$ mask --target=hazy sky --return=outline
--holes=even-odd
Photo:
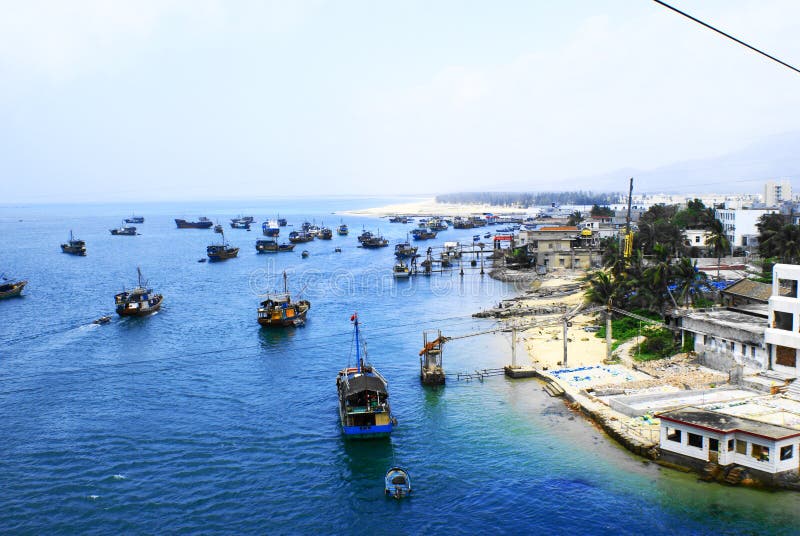
[[[524,184],[531,190],[591,188],[593,184],[567,180],[629,168],[648,168],[732,152],[770,135],[798,130],[800,123],[800,75],[779,66],[647,0],[595,1],[416,1],[54,0],[0,1],[0,202],[186,199],[286,195],[428,193]],[[800,61],[800,1],[676,0],[674,4],[798,66]]]

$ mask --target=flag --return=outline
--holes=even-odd
[[[357,314],[354,313],[351,317],[350,319],[351,321],[355,321],[357,317]]]

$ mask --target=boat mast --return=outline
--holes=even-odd
[[[288,290],[287,277],[286,271],[283,272],[284,288],[284,293],[287,294],[288,294]]]
[[[354,321],[355,329],[355,342],[356,350],[357,368],[359,373],[363,372],[362,371],[362,365],[360,351],[359,331],[358,324],[358,320],[357,313],[354,313],[352,320]]]
[[[140,271],[140,267],[137,266],[138,281],[138,285],[140,288],[143,287],[141,270]]]

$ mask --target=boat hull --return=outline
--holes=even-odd
[[[3,291],[0,291],[0,299],[4,299],[9,298],[16,297],[20,296],[23,289],[27,283],[27,281],[19,281],[19,282],[11,284],[11,289]]]
[[[192,228],[205,229],[211,228],[214,222],[208,221],[204,221],[190,222],[185,220],[179,219],[175,219],[176,226],[180,229]]]
[[[393,430],[394,424],[390,423],[386,425],[358,426],[342,426],[342,431],[345,437],[351,439],[368,439],[385,437],[389,437]]]
[[[81,248],[72,246],[65,245],[61,245],[62,252],[65,253],[78,256],[86,256],[86,247]]]
[[[215,262],[230,259],[238,256],[239,248],[228,248],[228,249],[217,251],[207,251],[207,255],[210,261],[214,261]]]
[[[159,310],[163,301],[163,297],[159,295],[154,299],[158,300],[154,304],[144,307],[130,308],[124,305],[117,305],[116,312],[120,317],[141,317],[149,315]]]

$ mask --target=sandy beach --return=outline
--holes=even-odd
[[[463,216],[486,213],[503,214],[525,214],[526,210],[520,208],[479,204],[459,204],[437,203],[434,197],[430,197],[411,202],[351,211],[338,212],[337,214],[348,215],[382,217],[398,215],[408,215],[413,216],[418,215]]]

